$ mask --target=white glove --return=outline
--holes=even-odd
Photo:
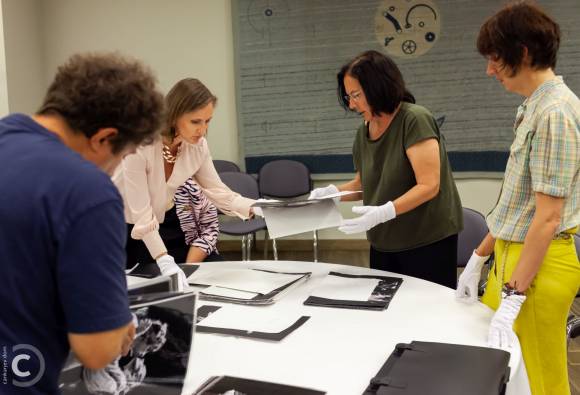
[[[179,292],[183,292],[183,291],[188,289],[189,286],[187,282],[187,278],[185,274],[181,268],[176,264],[174,258],[171,256],[166,254],[158,258],[156,261],[162,275],[169,276],[176,274],[178,279],[177,283]]]
[[[263,208],[257,207],[252,207],[253,214],[256,216],[263,217],[264,217],[264,215],[262,209]]]
[[[493,348],[508,349],[512,348],[516,343],[517,336],[513,329],[513,324],[517,317],[521,307],[526,299],[526,295],[520,295],[512,294],[503,298],[491,321],[488,336],[488,346]]]
[[[344,220],[338,229],[346,234],[352,234],[367,231],[379,224],[386,222],[395,218],[396,214],[395,208],[392,202],[390,201],[381,206],[356,206],[352,208],[352,211],[357,214],[362,214],[361,216],[353,219]]]
[[[483,266],[490,256],[478,256],[474,249],[473,253],[459,278],[455,295],[457,300],[470,304],[476,302],[478,297],[478,288],[481,275],[481,271]]]
[[[331,184],[327,186],[326,187],[316,188],[311,191],[308,200],[322,198],[328,195],[334,194],[339,192],[338,188],[335,185]],[[336,203],[340,202],[340,197],[336,197],[332,199]]]

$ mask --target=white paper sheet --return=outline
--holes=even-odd
[[[249,269],[227,269],[211,270],[211,265],[203,265],[187,279],[190,284],[210,285],[233,289],[236,290],[266,294],[301,277],[301,274],[295,274],[272,273]]]
[[[337,300],[363,301],[367,301],[380,281],[378,279],[356,278],[348,278],[331,275],[328,275],[323,279],[322,283],[315,288],[311,294],[311,296]]]
[[[300,316],[290,315],[277,315],[268,310],[254,309],[250,307],[234,306],[227,305],[212,313],[206,318],[199,322],[199,325],[219,328],[238,329],[246,331],[276,333],[280,332],[292,325]]]
[[[260,294],[253,292],[241,291],[233,289],[226,288],[214,286],[211,286],[200,291],[203,293],[209,295],[221,296],[241,299],[245,299],[249,300]]]
[[[340,191],[338,192],[333,194],[327,195],[323,196],[325,197],[317,198],[317,200],[322,199],[331,199],[336,197],[340,197],[352,194],[358,193],[362,193],[362,191]]]
[[[141,277],[131,276],[126,276],[127,284],[129,288],[142,283],[146,283],[149,281],[150,283],[150,279]]]
[[[342,221],[342,217],[335,203],[330,199],[314,204],[296,207],[263,208],[264,217],[267,225],[270,238],[276,238],[327,228],[339,226]]]

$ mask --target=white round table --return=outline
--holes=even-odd
[[[291,272],[313,272],[310,279],[285,295],[273,305],[244,307],[250,309],[261,309],[274,315],[311,316],[307,322],[280,342],[272,342],[204,333],[195,333],[183,394],[189,395],[211,376],[227,375],[319,389],[330,395],[350,395],[362,393],[398,343],[408,343],[414,340],[485,346],[492,310],[480,303],[469,305],[457,302],[451,289],[422,280],[397,274],[353,266],[319,263],[287,261],[252,261],[248,262],[213,262],[202,264],[236,268],[245,267]],[[306,306],[302,303],[329,271],[353,274],[373,274],[400,277],[405,279],[386,311],[369,311]],[[506,394],[529,395],[530,391],[527,376],[519,347],[511,355],[510,364],[511,372]],[[225,305],[212,301],[200,301],[198,305]]]

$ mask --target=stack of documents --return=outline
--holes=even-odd
[[[207,286],[200,293],[200,299],[254,305],[272,304],[284,293],[311,277],[311,272],[299,273],[287,273],[256,269],[222,268],[212,267],[212,265],[203,265],[187,279],[189,283],[196,286]]]
[[[264,208],[297,207],[308,205],[316,204],[325,201],[329,201],[332,199],[352,194],[361,193],[361,191],[342,191],[332,194],[326,195],[322,197],[309,199],[301,198],[289,199],[281,200],[265,199],[261,199],[255,202],[252,206]]]
[[[361,191],[344,191],[314,199],[266,200],[257,201],[252,206],[261,207],[264,215],[270,238],[274,239],[291,235],[322,229],[340,226],[343,219],[333,199],[334,198],[357,193]]]
[[[355,309],[385,310],[388,306],[404,279],[394,277],[367,275],[353,275],[334,272],[330,272],[304,303],[306,305]]]

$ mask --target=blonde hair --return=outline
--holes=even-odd
[[[186,113],[194,111],[203,107],[211,103],[215,106],[217,102],[217,97],[213,95],[209,89],[200,81],[194,78],[187,78],[181,80],[174,85],[165,97],[166,109],[166,115],[162,135],[173,139],[175,136],[175,125],[179,117]]]

